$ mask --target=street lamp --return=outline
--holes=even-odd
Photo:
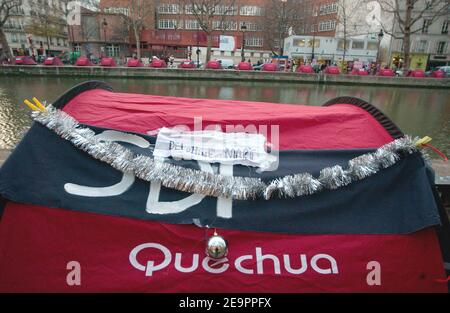
[[[102,24],[104,32],[104,48],[105,56],[107,56],[106,50],[107,52],[106,45],[106,29],[108,25],[107,20],[106,22],[106,18],[104,18]]]
[[[381,28],[380,31],[377,36],[378,36],[378,46],[376,60],[377,65],[379,62],[379,56],[380,44],[382,39],[384,35],[383,31]]]
[[[245,31],[247,28],[247,27],[244,21],[241,26],[242,35],[242,39],[241,56],[241,61],[244,62],[245,60],[245,55],[244,51],[245,45]]]

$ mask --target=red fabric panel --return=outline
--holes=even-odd
[[[203,121],[203,128],[210,124],[231,125],[254,125],[258,128],[262,125],[267,125],[268,131],[268,140],[271,141],[271,125],[280,125],[280,150],[295,149],[331,149],[376,148],[393,140],[379,123],[368,112],[352,105],[336,105],[329,107],[294,105],[224,100],[183,98],[123,93],[113,93],[103,90],[92,90],[83,93],[74,98],[63,109],[83,123],[97,126],[141,133],[145,133],[165,126],[188,125],[193,131],[194,117],[201,117]]]
[[[312,236],[279,234],[226,230],[217,230],[229,241],[228,269],[220,274],[209,273],[203,269],[205,230],[191,225],[174,225],[34,206],[8,203],[0,227],[0,292],[27,291],[57,291],[61,292],[88,291],[107,291],[202,292],[348,292],[352,291],[371,292],[447,292],[446,284],[434,281],[445,277],[438,243],[433,229],[427,229],[411,235],[330,235]],[[149,276],[132,266],[129,254],[135,247],[145,243],[158,243],[169,249],[172,258],[166,267],[155,271]],[[312,258],[319,254],[327,254],[335,258],[337,273],[321,274],[314,269]],[[155,248],[147,248],[137,252],[136,259],[142,265],[152,260],[157,267],[163,260],[163,253]],[[65,268],[69,261],[78,261],[81,267],[81,286],[68,286],[65,280],[70,271]],[[369,261],[378,261],[381,266],[381,286],[370,286],[365,282],[369,272],[366,268]],[[262,255],[272,254],[279,259],[281,273],[275,274],[274,260],[264,260],[262,264],[263,274],[257,274],[256,247],[261,248]],[[199,265],[193,272],[183,273],[175,269],[175,253],[181,253],[181,265],[189,268],[192,264],[193,254],[199,254]],[[300,268],[300,254],[305,254],[307,269],[303,274],[293,274],[286,272],[284,254],[289,256],[291,266],[295,269]],[[241,263],[248,270],[253,270],[253,274],[246,274],[237,270],[236,259],[241,256],[252,256]],[[324,258],[314,263],[321,269],[329,269],[331,263]]]

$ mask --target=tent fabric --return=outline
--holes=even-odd
[[[328,108],[311,106],[274,104],[266,103],[185,98],[119,93],[112,93],[105,90],[89,90],[80,94],[68,102],[64,107],[64,111],[73,116],[82,123],[95,126],[145,134],[165,126],[186,125],[193,131],[195,117],[202,117],[203,128],[209,125],[243,125],[268,126],[268,139],[272,138],[270,125],[279,125],[280,139],[280,150],[297,149],[341,149],[364,148],[377,148],[391,141],[392,137],[384,129],[369,113],[352,105],[344,104]]]
[[[430,181],[431,175],[420,157],[414,154],[383,172],[339,191],[346,194],[344,205],[340,205],[338,199],[326,199],[327,206],[313,206],[307,215],[305,209],[313,199],[290,199],[297,206],[287,215],[284,203],[262,211],[259,202],[246,206],[243,201],[229,201],[225,199],[202,198],[194,194],[178,194],[176,199],[172,191],[139,181],[122,195],[87,200],[81,196],[65,199],[51,188],[63,188],[55,176],[60,168],[79,183],[102,187],[105,182],[118,181],[122,175],[100,161],[89,159],[85,154],[36,123],[6,162],[0,173],[2,195],[7,201],[0,224],[0,291],[10,292],[45,291],[57,292],[104,291],[195,292],[446,292],[445,273],[436,229],[441,233]],[[113,93],[108,85],[100,82],[89,82],[75,87],[55,101],[54,105],[93,129],[103,128],[135,133],[152,140],[147,134],[155,134],[160,127],[184,124],[193,129],[193,118],[202,116],[202,126],[217,124],[269,126],[267,139],[272,140],[270,126],[278,124],[282,159],[292,157],[292,162],[286,163],[285,171],[292,166],[314,172],[324,164],[344,162],[352,154],[377,148],[401,134],[382,114],[355,100],[330,102],[328,106],[316,107],[237,101],[167,97],[119,93]],[[215,227],[229,242],[229,256],[216,264],[205,256],[205,241]],[[184,219],[171,214],[170,219],[162,218],[141,219],[132,212],[148,210],[135,205],[137,200],[154,208],[171,210],[186,207]],[[367,234],[361,226],[388,227],[385,214],[392,218],[391,225],[411,226],[409,217],[416,216],[419,222],[405,232],[398,228],[384,234],[373,231]],[[305,222],[300,219],[311,214],[322,219],[313,223],[317,232],[306,235],[294,227]],[[81,285],[70,285],[70,265],[77,261],[81,267]],[[381,265],[381,286],[371,282],[371,267]],[[231,224],[229,216],[218,217],[219,213],[229,210],[231,204],[235,216],[249,215]],[[270,219],[256,227],[250,221],[259,219],[262,212],[270,212]],[[333,227],[336,217],[347,222],[347,230],[338,231]],[[46,176],[30,170],[33,166],[44,167]],[[17,170],[16,179],[5,184],[7,175],[14,175],[13,168]],[[336,190],[316,197],[338,197]],[[26,154],[29,165],[20,160]],[[48,198],[53,202],[37,203]],[[112,214],[118,210],[127,214]],[[417,209],[407,210],[417,204]]]
[[[439,216],[424,163],[419,154],[410,155],[395,165],[375,175],[336,190],[327,190],[314,195],[296,198],[263,200],[230,201],[228,218],[224,218],[225,213],[218,215],[211,207],[219,207],[217,198],[205,197],[184,208],[181,203],[188,200],[186,193],[151,184],[150,191],[160,187],[160,198],[174,206],[181,206],[178,210],[160,210],[157,204],[149,203],[149,183],[141,180],[133,181],[129,187],[109,197],[92,195],[87,192],[77,193],[68,189],[67,184],[74,184],[86,186],[112,186],[121,181],[121,173],[104,163],[92,158],[83,151],[74,149],[72,145],[38,123],[32,128],[0,170],[0,194],[13,201],[55,207],[143,219],[185,224],[193,224],[195,219],[202,225],[214,224],[221,228],[289,233],[320,234],[400,234],[411,233],[427,227],[440,224]],[[280,152],[278,170],[259,173],[254,169],[239,165],[233,166],[233,176],[259,177],[268,182],[282,176],[307,172],[318,178],[322,168],[338,165],[345,167],[348,160],[373,150],[362,149],[342,150],[288,150]],[[200,169],[196,161],[172,161],[184,167]],[[137,154],[151,154],[149,149],[128,145]],[[156,138],[140,136],[141,140],[154,144]],[[101,135],[106,129],[90,128]],[[41,173],[46,173],[46,180],[42,182]],[[383,194],[382,207],[378,199]],[[278,223],[269,223],[275,219]],[[255,217],[255,206],[258,212]],[[32,155],[33,161],[28,161]]]
[[[396,292],[446,292],[446,285],[435,280],[443,278],[442,262],[434,231],[429,228],[410,235],[290,235],[248,231],[218,230],[229,242],[230,247],[226,262],[214,268],[212,260],[207,264],[217,271],[213,274],[205,263],[203,238],[212,232],[195,226],[178,225],[54,209],[9,202],[0,226],[0,246],[2,250],[0,261],[0,292],[213,292]],[[80,285],[67,285],[67,277],[72,277],[66,267],[70,261],[77,261],[81,269]],[[381,265],[381,285],[368,285],[367,280],[371,271],[366,267],[374,260]],[[289,257],[289,265],[295,272],[286,270],[285,257]],[[148,261],[162,267],[153,271]],[[130,259],[136,259],[138,264],[132,264]],[[166,256],[162,251],[165,247],[168,251]],[[332,263],[333,259],[337,262],[333,269]],[[184,272],[179,270],[180,265],[185,268]],[[324,253],[332,258],[326,260]],[[162,246],[147,246],[155,243]],[[194,263],[195,254],[199,260]]]

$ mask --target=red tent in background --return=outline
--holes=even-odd
[[[436,78],[445,78],[445,74],[444,72],[440,70],[435,70],[437,71],[433,71],[431,75],[431,77]]]
[[[16,56],[14,59],[14,64],[17,65],[37,65],[36,61],[31,57],[29,56]]]
[[[196,68],[196,66],[194,62],[195,61],[189,60],[185,60],[181,62],[180,61],[179,68],[187,69],[191,69]]]
[[[327,66],[324,71],[325,74],[330,74],[335,75],[340,74],[340,71],[338,67],[336,66]]]
[[[263,64],[263,65],[261,69],[263,71],[278,71],[278,64],[276,63],[267,63]]]
[[[369,75],[368,71],[364,70],[366,69],[360,68],[353,68],[351,72],[348,74],[352,75],[356,75],[365,76]]]
[[[378,76],[382,76],[391,77],[395,75],[394,71],[392,69],[388,68],[386,69],[380,69],[379,73],[378,71]]]
[[[237,67],[238,70],[252,70],[252,66],[251,63],[247,62],[239,62],[238,66]]]
[[[408,77],[422,78],[427,76],[425,76],[425,71],[420,69],[415,69],[417,70],[413,70],[408,73]]]
[[[140,59],[130,58],[129,58],[127,62],[127,67],[143,67],[144,65]]]
[[[63,65],[63,63],[60,58],[56,57],[48,57],[44,60],[43,65],[50,66],[59,66]]]
[[[163,60],[154,58],[151,62],[150,61],[149,67],[156,68],[167,68],[167,65],[165,61]]]
[[[92,66],[92,64],[88,58],[84,56],[80,56],[76,61],[76,66]]]
[[[0,169],[0,192],[5,204],[0,224],[0,292],[92,292],[96,291],[153,292],[447,292],[443,259],[449,263],[448,221],[437,201],[437,194],[430,183],[426,165],[419,152],[403,155],[392,166],[380,169],[376,174],[340,187],[333,187],[342,175],[337,164],[344,166],[351,159],[356,167],[367,159],[352,159],[377,150],[381,166],[392,159],[391,150],[404,135],[381,111],[363,100],[347,97],[330,100],[323,107],[226,100],[182,98],[112,92],[111,87],[101,82],[88,82],[75,87],[53,102],[53,107],[64,112],[48,109],[32,127]],[[330,177],[331,188],[308,196],[285,198],[281,194],[268,200],[258,199],[237,200],[181,191],[163,180],[149,182],[134,176],[130,170],[121,173],[112,166],[131,166],[135,159],[122,151],[123,143],[141,156],[151,155],[156,138],[146,135],[182,124],[192,130],[197,127],[237,125],[267,128],[266,138],[270,143],[279,138],[279,170],[258,173],[247,166],[220,166],[217,171],[231,179],[259,177],[263,180],[281,178],[274,188],[282,188],[295,179],[284,174],[311,173],[300,178],[308,181],[315,177]],[[203,179],[217,177],[213,168],[194,161],[169,161],[159,170],[149,160],[139,159],[139,170],[153,169],[156,176],[169,172],[169,183],[179,181],[185,186],[197,187],[195,170],[204,172]],[[227,257],[213,260],[205,255],[206,238],[213,235],[213,228],[229,242]],[[78,264],[81,268],[81,285],[70,284],[69,270]],[[184,170],[171,167],[177,162],[182,162]],[[81,123],[76,127],[67,115]],[[97,152],[105,157],[101,160],[94,157]],[[193,118],[202,117],[201,126]],[[121,155],[114,159],[114,150]]]
[[[304,73],[314,73],[314,71],[311,65],[307,64],[308,65],[301,65],[297,68],[297,72]]]
[[[104,67],[116,67],[116,63],[114,59],[115,58],[109,57],[103,57],[101,60],[100,65]]]
[[[219,61],[215,60],[211,60],[209,61],[208,61],[205,67],[205,69],[212,69],[216,70],[218,69],[222,69],[221,63]]]

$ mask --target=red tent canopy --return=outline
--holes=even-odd
[[[56,66],[63,65],[63,63],[60,58],[56,57],[49,57],[45,59],[43,64],[47,66]]]
[[[100,65],[106,67],[114,67],[116,66],[116,62],[115,62],[114,58],[109,57],[105,57],[101,59]]]

